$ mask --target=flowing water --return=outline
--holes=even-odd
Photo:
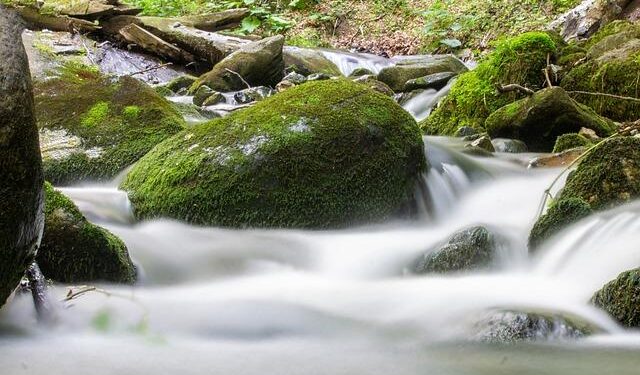
[[[431,165],[415,192],[420,209],[419,219],[337,231],[268,230],[235,230],[194,226],[168,220],[135,222],[125,193],[117,190],[118,182],[63,188],[90,220],[104,226],[124,240],[140,270],[140,283],[134,287],[106,285],[70,301],[57,303],[57,324],[52,327],[38,326],[30,296],[18,295],[0,313],[0,374],[8,374],[342,374],[639,374],[640,335],[617,326],[608,316],[587,304],[594,291],[623,271],[640,265],[640,253],[635,247],[640,221],[640,204],[634,203],[584,219],[552,239],[533,258],[527,254],[526,238],[538,211],[543,192],[560,171],[526,169],[526,161],[534,155],[498,155],[492,159],[463,155],[461,142],[444,138],[426,138],[426,153]],[[488,344],[473,340],[479,318],[496,309],[551,312],[575,317],[595,328],[598,334],[585,338],[505,345]],[[457,231],[481,223],[501,238],[499,255],[490,270],[464,274],[417,276],[409,271],[415,260]],[[50,290],[53,300],[63,300],[70,288],[58,284]]]

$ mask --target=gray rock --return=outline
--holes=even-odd
[[[477,130],[471,127],[467,126],[461,126],[456,132],[454,136],[457,137],[463,137],[472,136],[478,134]]]
[[[405,90],[405,86],[408,81],[438,73],[451,72],[458,74],[468,70],[464,63],[452,55],[441,55],[434,56],[410,58],[399,61],[396,65],[384,68],[378,75],[378,79],[386,84],[397,93]]]
[[[307,81],[314,81],[327,80],[332,78],[333,77],[329,75],[324,73],[314,73],[307,76]]]
[[[500,138],[496,138],[491,141],[496,152],[507,153],[525,153],[529,151],[525,143],[519,140]]]
[[[479,226],[462,230],[454,234],[448,241],[448,242],[434,251],[430,251],[419,259],[414,267],[414,271],[419,274],[436,273],[443,273],[476,270],[488,267],[494,258],[497,247],[494,235],[483,227]]]
[[[306,82],[307,78],[303,75],[295,72],[292,72],[288,74],[282,79],[288,81],[296,85],[302,84],[302,83]]]
[[[0,5],[0,91],[0,193],[2,197],[0,204],[0,306],[4,304],[7,298],[18,285],[28,265],[33,261],[43,230],[43,176],[34,108],[34,101],[27,57],[21,38],[22,27],[17,17],[4,6]]]
[[[434,89],[439,90],[446,86],[449,81],[457,75],[456,73],[452,72],[443,72],[441,73],[437,73],[422,77],[410,80],[405,83],[404,91],[412,91],[418,89]]]
[[[495,150],[490,137],[486,135],[484,135],[476,139],[467,145],[465,147],[480,148],[491,153],[495,152]]]
[[[234,98],[238,104],[246,104],[257,101],[261,100],[269,96],[273,95],[274,91],[270,88],[262,86],[260,87],[255,87],[243,90],[238,92],[234,94]]]

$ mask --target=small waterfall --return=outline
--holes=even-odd
[[[421,121],[427,118],[440,101],[442,99],[449,93],[452,86],[456,79],[451,79],[445,87],[439,90],[431,89],[425,90],[414,96],[401,105],[402,107],[414,117],[417,121]]]
[[[394,63],[389,59],[371,54],[361,53],[353,53],[344,51],[324,49],[321,49],[322,54],[336,65],[344,76],[349,76],[356,68],[364,68],[369,70],[375,74],[377,74],[385,67],[392,65]]]

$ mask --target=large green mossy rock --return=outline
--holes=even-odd
[[[480,226],[466,229],[456,233],[450,238],[446,244],[435,250],[430,252],[419,259],[415,266],[414,271],[421,274],[432,273],[444,273],[476,270],[488,267],[494,259],[497,247],[495,238],[493,234],[485,228]]]
[[[163,140],[180,131],[184,126],[184,120],[168,101],[159,95],[149,86],[131,77],[114,78],[102,75],[96,70],[81,65],[67,64],[57,73],[57,77],[36,83],[34,91],[45,177],[54,184],[65,185],[85,180],[104,180],[113,178],[122,170],[136,161]]]
[[[621,324],[626,327],[633,328],[640,328],[640,269],[635,269],[630,271],[624,272],[615,279],[607,284],[593,296],[591,302],[596,306],[607,312]]]
[[[416,180],[426,167],[422,138],[414,119],[390,98],[363,85],[345,79],[308,82],[259,102],[252,107],[182,132],[159,145],[135,165],[121,187],[128,191],[138,218],[167,217],[199,224],[239,227],[334,228],[380,221],[394,217],[411,201]]]
[[[102,281],[121,283],[133,283],[136,279],[136,271],[125,245],[122,241],[106,230],[88,222],[71,200],[54,189],[49,183],[45,183],[45,227],[41,245],[38,252],[37,261],[44,275],[56,281],[67,283]]]
[[[586,56],[582,63],[572,68],[562,80],[560,85],[568,91],[580,91],[596,93],[602,93],[635,98],[640,98],[638,87],[638,78],[640,74],[640,26],[623,21],[616,21],[606,26],[589,40],[585,46],[588,47]],[[640,103],[636,101],[598,95],[591,95],[576,93],[573,97],[592,108],[601,115],[616,121],[632,121],[640,118]]]
[[[42,231],[43,179],[40,155],[38,147],[38,139],[28,61],[21,39],[22,28],[19,19],[0,4],[0,308],[21,280],[27,267],[33,260]]]
[[[585,201],[595,210],[607,209],[640,197],[640,139],[632,137],[618,137],[603,142],[581,161],[577,169],[570,174],[560,197],[561,199],[574,198],[579,198]]]
[[[578,133],[582,127],[594,130],[600,137],[605,137],[613,133],[616,128],[613,122],[601,117],[588,107],[575,101],[560,87],[542,89],[530,97],[517,101],[497,110],[486,119],[485,127],[490,136],[494,138],[507,138],[523,140],[531,151],[547,152],[552,150],[558,136],[569,133]]]
[[[438,135],[453,135],[461,127],[467,126],[482,130],[484,126],[485,119],[496,110],[523,97],[517,92],[501,94],[496,91],[496,84],[504,85],[517,83],[535,90],[542,87],[544,83],[542,69],[546,67],[548,55],[553,57],[557,48],[552,36],[543,32],[529,32],[516,37],[504,40],[498,43],[495,50],[491,53],[480,63],[476,69],[460,76],[452,87],[451,91],[435,111],[424,121],[420,125],[427,134]]]
[[[535,251],[543,242],[559,232],[566,227],[588,216],[593,212],[589,204],[580,198],[568,198],[554,202],[544,215],[539,218],[532,229],[529,237],[528,244],[530,251]]]

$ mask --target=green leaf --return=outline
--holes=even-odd
[[[440,40],[440,43],[450,48],[455,49],[456,49],[462,46],[462,42],[460,40],[456,39],[444,39]]]
[[[258,17],[252,15],[244,18],[241,23],[241,31],[247,33],[252,33],[258,28],[261,26],[262,22]]]

